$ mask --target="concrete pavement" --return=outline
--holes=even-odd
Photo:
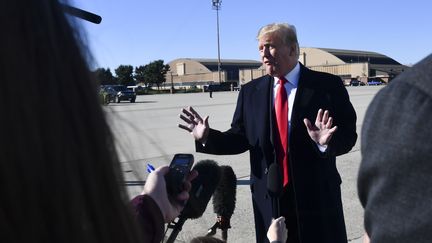
[[[248,184],[249,176],[249,153],[244,153],[239,155],[217,156],[195,153],[193,141],[191,135],[176,126],[182,121],[177,117],[182,107],[192,105],[202,116],[209,115],[210,127],[224,131],[229,128],[237,99],[238,92],[215,92],[211,100],[207,93],[150,95],[137,97],[136,103],[128,103],[110,104],[105,107],[117,143],[125,179],[129,181],[141,181],[146,179],[146,163],[150,162],[156,166],[168,164],[175,153],[193,153],[196,161],[204,159],[213,159],[221,165],[230,165],[234,170],[238,179],[236,210],[232,218],[228,241],[241,243],[245,242],[255,242],[251,198]],[[383,86],[363,86],[359,87],[347,87],[352,102],[357,112],[357,132],[360,137],[351,152],[337,158],[337,165],[343,181],[342,186],[342,195],[349,242],[361,243],[363,232],[363,212],[357,196],[356,183],[358,166],[361,158],[359,149],[361,128],[365,112],[370,102],[376,93]],[[191,220],[187,220],[182,230],[177,238],[178,242],[187,242],[194,237],[204,235],[209,227],[213,225],[216,217],[210,202],[202,218]],[[127,186],[128,194],[132,196],[139,193],[143,186]],[[216,236],[220,237],[220,231]]]

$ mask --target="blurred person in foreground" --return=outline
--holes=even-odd
[[[0,124],[0,153],[2,157],[0,164],[0,238],[2,243],[53,242],[117,243],[158,242],[163,237],[144,227],[140,227],[135,218],[148,220],[140,213],[148,207],[159,210],[159,216],[165,223],[176,217],[183,206],[166,203],[166,188],[160,175],[166,173],[166,168],[158,169],[154,176],[149,176],[149,184],[145,186],[143,194],[135,205],[135,215],[121,184],[123,180],[112,134],[98,99],[96,81],[92,79],[88,64],[90,56],[79,36],[80,32],[76,27],[75,18],[66,18],[63,12],[62,5],[56,0],[35,1],[31,0],[3,0],[0,9],[0,27],[2,34],[0,41],[0,76],[1,84],[0,109],[1,113]],[[189,180],[184,191],[177,199],[186,201],[190,185]]]
[[[361,148],[362,160],[360,166],[358,180],[358,191],[360,200],[364,209],[364,223],[366,232],[365,241],[375,243],[401,243],[412,242],[421,243],[432,242],[432,130],[429,124],[432,119],[432,54],[424,59],[394,79],[375,96],[366,113],[363,125]]]
[[[280,166],[283,179],[283,192],[279,199],[280,213],[285,219],[289,234],[287,242],[294,243],[347,243],[340,188],[341,179],[336,167],[336,156],[347,153],[354,145],[357,139],[356,128],[356,114],[341,79],[335,75],[311,70],[299,63],[299,46],[295,27],[286,23],[266,25],[260,29],[257,36],[259,53],[267,74],[243,85],[238,96],[237,104],[230,129],[224,132],[209,128],[208,116],[203,118],[191,107],[183,109],[180,118],[186,123],[179,126],[192,134],[198,152],[221,155],[226,154],[239,154],[249,150],[250,156],[251,175],[250,179],[257,243],[267,242],[266,233],[272,221],[272,201],[268,194],[267,185],[269,168],[274,162]]]

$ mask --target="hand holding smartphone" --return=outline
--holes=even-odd
[[[169,166],[169,172],[165,176],[167,190],[170,200],[174,199],[176,196],[182,192],[184,188],[183,185],[189,174],[191,169],[194,162],[194,158],[192,154],[175,154]]]

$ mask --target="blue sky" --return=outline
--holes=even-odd
[[[403,64],[414,64],[432,52],[432,0],[397,1],[393,0],[369,0],[355,1],[331,0],[327,1],[309,0],[264,0],[260,1],[232,0],[223,0],[219,14],[220,30],[220,47],[222,59],[242,59],[259,60],[256,37],[256,33],[261,26],[274,22],[287,22],[296,26],[300,46],[372,51],[391,57]],[[96,13],[102,17],[102,22],[98,25],[82,21],[97,67],[109,67],[112,71],[120,65],[140,66],[161,58],[166,63],[177,58],[217,58],[216,11],[211,8],[211,0],[188,0],[182,1],[162,0],[76,0],[71,5]]]

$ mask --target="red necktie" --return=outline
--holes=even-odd
[[[277,161],[278,161],[282,169],[283,181],[283,185],[286,186],[289,180],[288,175],[288,102],[287,93],[284,85],[287,81],[284,77],[280,77],[279,82],[279,87],[276,95],[275,102],[275,109],[277,128],[278,134],[276,144]]]

